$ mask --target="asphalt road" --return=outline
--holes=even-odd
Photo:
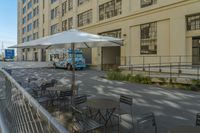
[[[134,118],[136,119],[142,114],[150,112],[154,112],[156,116],[156,120],[158,127],[158,133],[167,133],[167,130],[176,126],[181,125],[195,125],[195,121],[196,113],[200,111],[200,93],[198,92],[183,91],[179,90],[168,89],[164,89],[160,87],[149,85],[136,84],[132,83],[113,81],[108,80],[104,78],[105,73],[101,71],[91,70],[85,70],[81,71],[76,71],[76,80],[80,85],[80,93],[88,94],[94,96],[107,96],[111,98],[119,98],[119,94],[125,94],[133,96],[133,106]],[[13,77],[20,82],[26,82],[26,77],[31,77],[51,79],[57,79],[63,84],[70,84],[71,78],[71,72],[63,69],[36,68],[32,69],[28,68],[24,69],[23,66],[27,63],[22,64],[18,63],[14,63],[14,67],[10,64],[10,68],[15,68],[12,72]],[[131,119],[128,115],[123,117],[122,127],[130,128]],[[22,67],[16,67],[17,64]]]

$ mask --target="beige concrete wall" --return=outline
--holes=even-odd
[[[93,12],[93,23],[79,28],[78,29],[88,32],[96,34],[117,29],[121,29],[122,33],[122,38],[124,41],[124,46],[122,46],[120,51],[121,55],[121,63],[142,64],[145,60],[147,64],[150,63],[158,63],[160,60],[160,56],[192,55],[192,36],[200,36],[200,30],[187,32],[186,29],[185,16],[190,14],[199,13],[200,1],[198,0],[158,0],[157,4],[148,7],[142,8],[140,6],[140,0],[122,0],[122,14],[118,16],[114,17],[101,21],[98,20],[98,6],[110,0],[91,0],[78,7],[77,8],[77,3],[74,3],[74,9],[68,12],[65,16],[57,18],[53,20],[50,19],[50,11],[58,5],[61,13],[61,4],[66,0],[62,0],[51,5],[50,1],[45,1],[45,7],[43,10],[42,1],[39,2],[40,8],[40,14],[38,17],[40,21],[40,27],[37,29],[39,33],[39,37],[43,37],[42,36],[43,29],[45,29],[45,36],[50,35],[50,27],[54,24],[59,23],[61,32],[61,27],[62,21],[69,18],[73,16],[74,18],[74,27],[77,27],[77,15],[92,8]],[[157,55],[140,55],[140,25],[148,22],[157,22]],[[100,66],[101,62],[101,48],[92,48],[92,64]],[[19,24],[22,18],[20,6],[19,5],[18,16],[19,16],[18,23],[18,41],[20,44],[22,36],[27,36],[33,32],[23,35],[22,35],[21,31],[23,26]],[[167,57],[162,57],[162,62],[179,62],[179,57],[175,57],[171,58]],[[45,22],[43,25],[42,21],[43,13],[45,16]],[[181,59],[184,61],[189,61],[192,59],[188,57],[189,58]],[[130,59],[129,59],[130,56],[138,56]],[[126,60],[122,57],[127,56]],[[150,56],[145,58],[141,56]]]

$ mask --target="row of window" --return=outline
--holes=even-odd
[[[34,40],[39,38],[39,33],[37,32],[35,33],[31,34],[33,35],[28,35],[27,37],[23,37],[22,39],[22,43],[29,41]]]
[[[22,30],[22,34],[25,34],[27,32],[31,31],[31,30],[39,27],[39,19],[36,20],[32,22],[34,23],[32,23],[28,24],[26,28],[26,25]]]
[[[64,16],[67,12],[68,11],[72,10],[73,8],[73,0],[68,0],[63,3],[62,4],[62,16]]]
[[[66,31],[67,30],[72,29],[73,23],[73,18],[72,17],[67,19],[63,21],[62,22],[62,31]],[[58,33],[59,31],[59,24],[58,23],[51,26],[51,35],[54,34]]]
[[[27,10],[28,9],[32,8],[32,4],[36,4],[40,1],[38,0],[33,0],[33,3],[32,0],[30,0],[27,5],[28,6],[24,6],[22,10],[22,14],[25,14]],[[25,4],[26,0],[23,0],[23,4]]]
[[[140,53],[143,54],[157,54],[157,23],[155,22],[152,23],[144,24],[140,26],[141,37],[140,40],[141,46]],[[198,30],[200,30],[200,13],[195,14],[186,16],[186,24],[187,28],[186,26],[187,31]]]
[[[34,17],[39,14],[39,6],[35,7],[33,10],[33,12],[28,13],[27,18],[26,16],[22,18],[22,24],[24,24],[28,21],[32,19]]]
[[[59,7],[55,7],[55,8],[51,10],[51,19],[53,19],[57,17],[59,13]]]

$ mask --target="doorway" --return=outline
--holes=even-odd
[[[192,40],[192,64],[195,65],[200,65],[200,36],[198,37],[193,37]]]

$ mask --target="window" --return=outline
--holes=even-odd
[[[57,17],[58,15],[58,7],[57,7],[51,10],[51,19],[53,19]]]
[[[45,35],[45,29],[43,29],[43,38]]]
[[[39,14],[39,6],[37,6],[37,7],[33,9],[33,17]]]
[[[45,22],[45,15],[43,13],[43,25]]]
[[[73,8],[73,0],[68,0],[68,11],[72,10]]]
[[[27,28],[27,32],[31,31],[32,29],[32,23],[30,24],[28,24]]]
[[[32,6],[32,1],[29,1],[28,4],[28,8],[29,10]]]
[[[26,0],[22,0],[22,3],[25,4]]]
[[[107,36],[118,38],[121,38],[121,29],[116,29],[118,30],[109,31],[101,33],[98,35]]]
[[[25,24],[26,22],[26,18],[25,16],[22,20],[22,24]]]
[[[102,20],[107,19],[112,17],[117,16],[121,14],[122,14],[122,0],[112,0],[99,6],[99,20]]]
[[[29,21],[32,17],[32,13],[31,11],[28,15],[27,21],[28,20]]]
[[[32,39],[32,35],[28,35],[30,36],[27,36],[27,41],[31,41]]]
[[[34,33],[33,34],[33,40],[40,38],[38,36],[38,32]]]
[[[157,3],[157,0],[141,0],[141,5],[142,9],[144,7],[146,7]]]
[[[38,19],[33,22],[33,27],[34,29],[39,27],[39,20]]]
[[[67,29],[67,24],[68,26],[67,21],[68,20],[64,20],[62,23],[62,31],[66,31]]]
[[[84,26],[88,24],[92,23],[92,10],[88,10],[88,11],[82,13],[78,15],[78,27]]]
[[[55,3],[57,0],[51,0],[51,4]]]
[[[22,43],[26,42],[26,37],[23,37],[22,39]]]
[[[62,4],[62,16],[64,16],[67,11],[67,1],[63,3]]]
[[[58,31],[58,24],[54,24],[56,25],[52,25],[51,28],[51,35],[57,33]]]
[[[88,0],[78,0],[78,6],[82,5],[84,3],[90,1]]]
[[[194,14],[192,15],[186,16],[187,29],[188,31],[195,30],[200,30],[200,13],[196,14]]]
[[[155,22],[152,23],[144,24],[140,26],[141,30],[141,46],[140,53],[143,54],[157,54],[157,23]]]
[[[24,15],[26,12],[26,5],[23,9],[22,13],[23,12]]]
[[[34,2],[32,3],[37,4],[38,2],[38,0],[34,0]]]
[[[68,19],[68,29],[72,29],[73,27],[73,17],[72,17]]]
[[[22,34],[25,34],[26,32],[26,28],[25,26],[22,30]]]

